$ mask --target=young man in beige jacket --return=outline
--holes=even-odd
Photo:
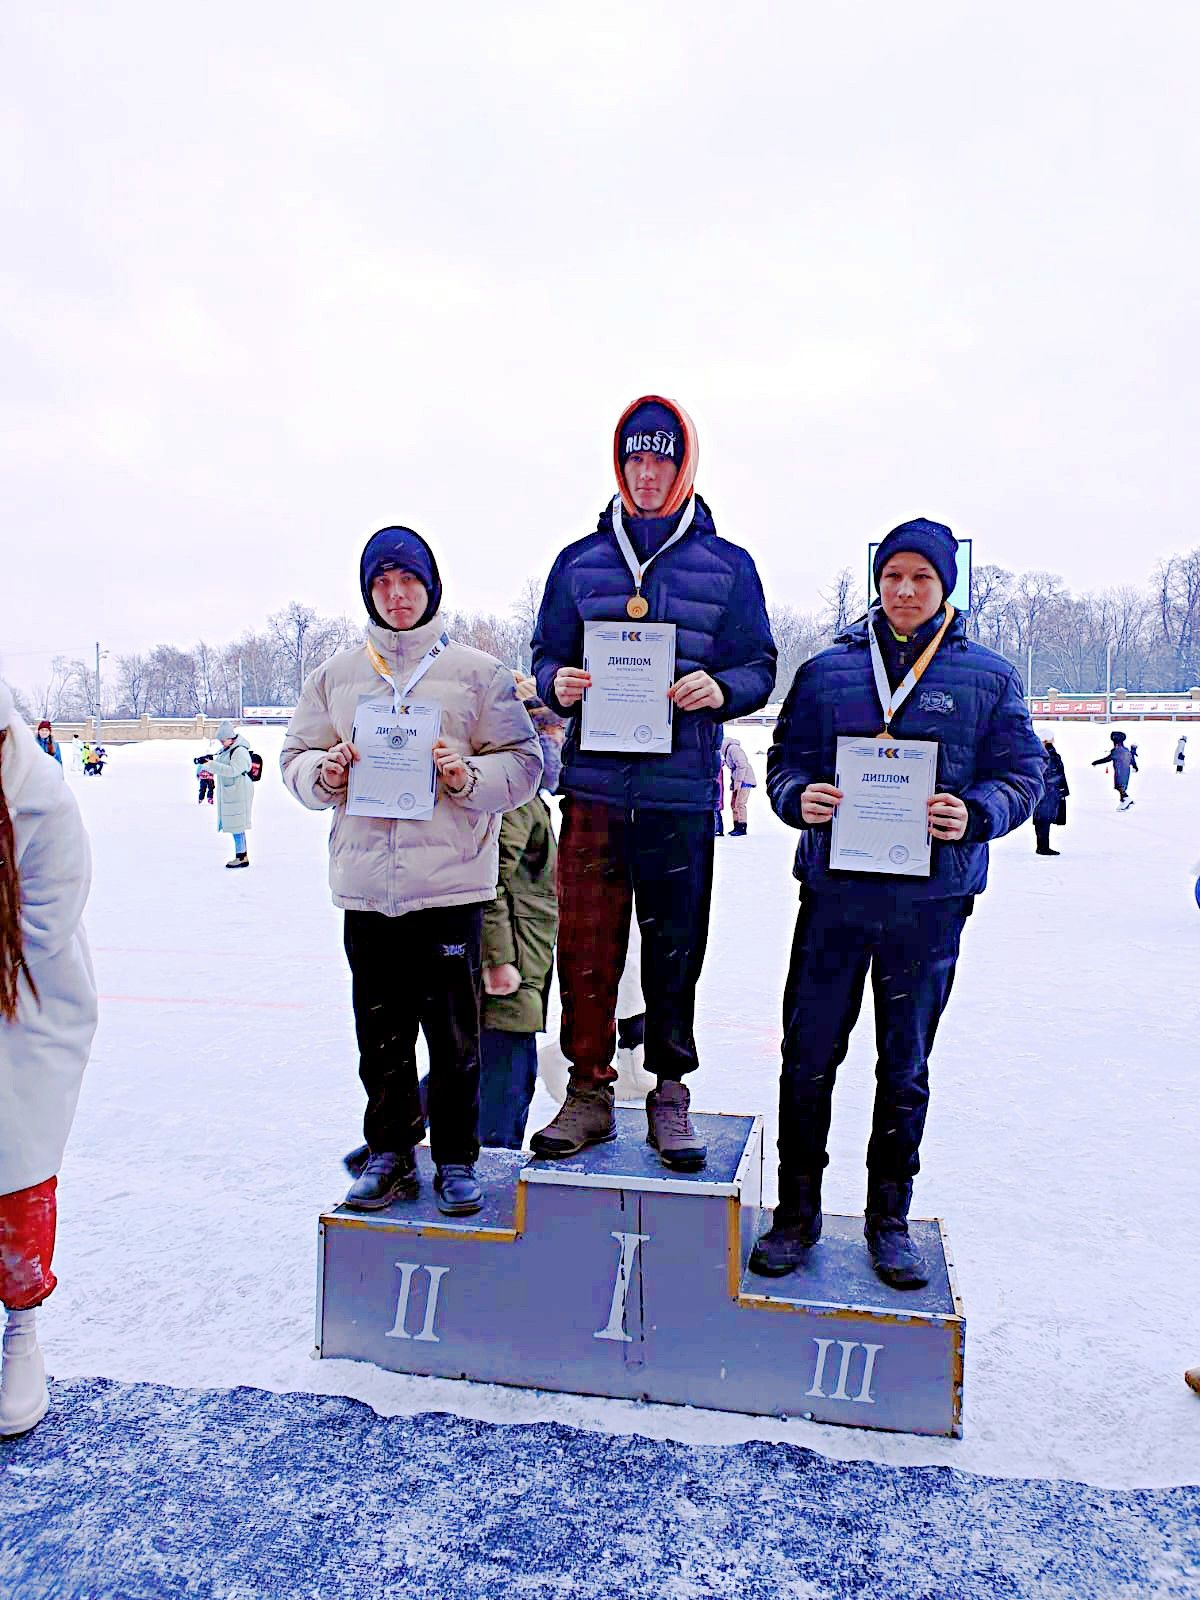
[[[417,1191],[413,1142],[421,1133],[415,1046],[419,1027],[430,1046],[429,1120],[438,1207],[450,1216],[475,1212],[483,1202],[474,1166],[478,1154],[481,933],[484,908],[496,895],[500,816],[534,796],[543,768],[538,738],[515,689],[512,673],[493,657],[448,639],[440,619],[441,580],[433,553],[419,534],[392,526],[372,536],[360,561],[360,586],[370,619],[365,644],[333,655],[306,680],[280,756],[284,781],[305,807],[332,810],[329,877],[334,902],[345,911],[344,943],[351,972],[360,1075],[369,1098],[363,1126],[370,1159],[345,1198],[353,1209],[377,1210]],[[428,816],[352,816],[347,809],[351,768],[361,755],[351,739],[361,702],[390,695],[394,704],[416,698],[440,712],[440,735],[432,747],[434,796]]]

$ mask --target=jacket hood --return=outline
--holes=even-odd
[[[688,414],[678,403],[660,396],[651,394],[639,397],[625,408],[614,432],[613,457],[618,490],[627,513],[635,517],[643,515],[629,495],[621,465],[620,445],[622,432],[629,418],[640,407],[649,402],[667,408],[678,420],[684,443],[683,457],[667,500],[657,515],[663,517],[673,516],[685,505],[693,490],[698,458],[698,439],[695,426]]]

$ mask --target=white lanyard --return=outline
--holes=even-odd
[[[891,721],[917,684],[931,661],[955,614],[953,606],[947,604],[945,619],[934,637],[894,691],[890,686],[875,626],[881,612],[873,610],[868,619],[867,627],[875,684],[883,715],[884,725],[882,737],[891,737],[889,730]]]
[[[611,521],[614,535],[635,583],[636,591],[640,594],[645,575],[652,561],[682,539],[691,526],[695,511],[695,499],[691,497],[676,530],[659,549],[646,558],[643,563],[639,563],[634,549],[624,527],[621,498],[619,494],[613,500]]]
[[[398,689],[395,679],[389,670],[386,659],[369,638],[366,643],[367,653],[375,670],[391,685],[393,692],[393,711],[400,701],[407,700],[418,683],[434,662],[449,645],[448,633],[444,632],[420,660],[402,690]]]

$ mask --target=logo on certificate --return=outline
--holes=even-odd
[[[406,792],[401,794],[398,798],[398,807],[402,812],[406,811],[410,811],[414,808],[416,803],[415,796],[411,793]]]
[[[403,749],[409,741],[409,735],[404,729],[396,729],[391,734],[388,741],[391,748],[396,749]]]
[[[888,850],[888,858],[891,863],[898,866],[905,864],[908,860],[910,853],[907,847],[901,844],[895,844]]]
[[[638,726],[633,733],[636,741],[641,744],[649,743],[653,737],[653,732],[649,725],[644,724]]]

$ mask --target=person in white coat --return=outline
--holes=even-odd
[[[225,718],[219,726],[216,734],[221,747],[215,754],[213,764],[217,785],[218,831],[232,834],[235,854],[225,865],[231,869],[249,867],[246,835],[250,828],[253,797],[253,783],[250,776],[252,752],[231,721]]]
[[[350,1209],[377,1211],[418,1191],[414,1144],[423,1136],[415,1048],[419,1028],[429,1045],[428,1107],[436,1205],[446,1215],[478,1212],[484,1199],[474,1166],[479,1152],[480,1014],[483,910],[496,899],[501,816],[532,799],[544,771],[538,735],[516,692],[512,672],[496,658],[448,638],[440,613],[442,585],[433,551],[413,529],[389,526],[371,537],[360,560],[360,587],[370,620],[365,643],[331,656],[306,681],[285,738],[280,762],[285,785],[306,808],[331,810],[329,881],[335,903],[342,909],[362,1081],[368,1097],[363,1132],[370,1155],[344,1201]],[[410,718],[436,713],[440,735],[431,745],[429,805],[406,792],[376,815],[350,798],[350,770],[361,758],[354,729],[387,718],[382,731],[402,749],[413,734],[398,713],[411,707]]]
[[[36,1310],[56,1287],[52,1264],[55,1234],[57,1179],[97,1021],[97,995],[81,917],[91,881],[90,849],[74,797],[15,709],[11,691],[0,682],[0,1299],[7,1311],[0,1368],[0,1437],[25,1433],[39,1422],[49,1405],[44,1366],[37,1339]]]

